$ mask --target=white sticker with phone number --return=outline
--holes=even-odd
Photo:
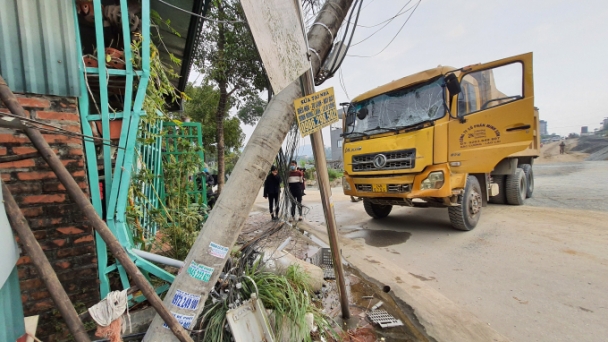
[[[229,248],[218,244],[213,242],[211,242],[209,246],[210,250],[210,255],[223,259],[224,259],[228,252]]]
[[[194,316],[183,315],[177,313],[171,312],[171,313],[176,319],[181,326],[186,329],[190,329],[191,326],[194,318]],[[169,328],[167,324],[165,323],[164,322],[163,327],[168,329]]]
[[[191,310],[196,310],[200,301],[201,296],[197,296],[177,289],[172,300],[172,304],[182,309]]]

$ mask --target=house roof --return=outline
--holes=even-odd
[[[204,19],[162,3],[165,2],[186,11],[202,15],[209,6],[211,0],[162,0],[163,2],[156,0],[151,1],[151,2],[151,9],[156,11],[164,21],[168,20],[170,24],[170,28],[165,25],[159,28],[161,37],[166,48],[159,48],[159,53],[163,61],[174,68],[179,75],[178,79],[171,79],[174,85],[181,93],[185,90],[188,80],[190,69],[192,65],[194,48],[196,46]],[[174,64],[169,57],[169,52],[182,61],[180,66]],[[172,111],[179,109],[179,103],[174,103],[171,107]],[[179,35],[173,34],[174,29]]]

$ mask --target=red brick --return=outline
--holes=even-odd
[[[52,241],[56,246],[60,247],[64,246],[67,240],[65,239],[56,239]]]
[[[21,208],[21,210],[24,216],[27,217],[34,217],[42,215],[43,211],[42,207],[30,207],[28,208]]]
[[[29,268],[18,268],[18,278],[21,279],[28,279],[30,275],[29,272]]]
[[[6,155],[7,153],[7,149],[4,147],[0,147],[0,155]]]
[[[85,231],[75,227],[63,227],[65,228],[61,228],[55,229],[59,232],[65,235],[72,235],[84,233],[84,232]]]
[[[35,165],[35,160],[31,158],[29,159],[22,160],[10,162],[0,163],[0,166],[7,169],[12,168],[25,168],[34,167]]]
[[[71,172],[71,173],[74,178],[79,177],[84,177],[85,175],[85,171],[83,170],[78,170],[80,171]]]
[[[57,262],[56,261],[55,266],[62,269],[68,269],[71,265],[71,263],[67,261],[63,261],[61,262]]]
[[[12,149],[13,153],[18,155],[32,153],[37,152],[37,149],[33,147],[21,146],[17,146],[19,147],[13,147]]]
[[[31,98],[17,97],[18,102],[24,107],[31,108],[41,108],[41,109],[50,107],[50,103],[47,99]]]
[[[79,125],[62,125],[62,129],[72,132],[77,133],[81,133],[81,126]]]
[[[63,258],[82,255],[92,253],[94,253],[94,246],[92,245],[88,245],[90,246],[85,246],[69,248],[65,248],[58,250],[57,250],[56,254],[57,258]]]
[[[41,280],[37,278],[33,278],[35,279],[23,280],[25,281],[20,281],[20,287],[22,291],[26,291],[35,289],[39,288],[43,286],[43,284]]]
[[[17,264],[18,265],[30,264],[31,262],[31,258],[28,256],[22,256],[18,259]]]
[[[87,236],[79,238],[73,242],[76,244],[87,242],[89,242],[93,241],[93,237],[94,236],[91,235]]]
[[[76,138],[61,134],[43,134],[44,139],[50,144],[55,143],[63,143],[70,144],[68,143],[78,144],[82,143],[81,139],[80,138]]]
[[[83,160],[71,160],[67,159],[69,160],[61,160],[62,164],[67,167],[84,167]]]
[[[21,172],[17,174],[17,178],[20,180],[36,180],[47,179],[56,178],[56,175],[52,172],[44,172],[32,171],[30,172]]]
[[[43,311],[50,309],[54,307],[54,304],[51,299],[46,299],[35,303],[32,307],[32,309],[38,312]]]
[[[24,204],[47,203],[60,203],[65,201],[67,197],[63,194],[49,194],[47,195],[32,195],[24,197],[23,201],[20,203]]]
[[[46,238],[47,234],[48,233],[44,230],[38,230],[33,232],[36,239],[38,240],[42,240]]]
[[[79,117],[77,114],[73,113],[62,112],[42,111],[37,111],[35,116],[39,119],[47,120],[70,121],[74,121],[79,122]]]
[[[16,195],[40,193],[42,189],[42,185],[40,183],[36,182],[15,182],[13,183],[7,184],[7,186],[11,192],[11,193]]]
[[[28,137],[24,136],[16,136],[12,134],[0,134],[0,143],[29,143],[30,141]]]
[[[22,294],[21,297],[22,303],[25,303],[27,301],[28,297],[24,294]]]
[[[7,182],[11,180],[11,176],[10,173],[4,173],[0,174],[0,175],[3,182]]]
[[[43,191],[46,192],[51,192],[64,191],[66,190],[62,183],[58,182],[48,182],[47,180],[43,186]]]
[[[83,149],[70,149],[68,154],[71,155],[80,155],[80,156],[84,155],[84,153]]]
[[[46,217],[38,219],[30,220],[30,228],[33,228],[31,229],[46,227],[59,224],[63,221],[63,218],[51,218]]]
[[[36,291],[29,294],[30,299],[33,300],[38,300],[48,298],[50,297],[50,293],[44,290],[40,290],[42,291]]]

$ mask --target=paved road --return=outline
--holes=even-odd
[[[333,189],[336,217],[342,236],[373,247],[375,252],[434,288],[514,341],[606,341],[608,337],[608,204],[605,197],[608,191],[608,161],[535,165],[536,187],[534,198],[528,200],[525,206],[490,205],[484,209],[478,227],[469,233],[452,230],[446,209],[395,208],[390,216],[382,220],[372,220],[365,214],[361,202],[353,203],[337,189]],[[318,191],[309,189],[304,200],[312,209],[305,219],[311,223],[323,224],[323,213],[319,203]]]

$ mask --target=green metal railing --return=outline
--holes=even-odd
[[[84,144],[88,177],[90,186],[92,204],[136,264],[148,278],[152,275],[168,282],[173,282],[174,275],[130,252],[135,247],[132,233],[126,222],[126,211],[132,174],[137,150],[143,157],[143,163],[149,168],[161,175],[160,137],[153,146],[139,146],[137,141],[141,117],[146,115],[142,108],[147,88],[150,70],[150,0],[142,0],[141,5],[141,70],[135,70],[132,62],[133,53],[129,44],[124,45],[124,70],[110,69],[106,67],[103,21],[102,15],[95,15],[95,28],[98,68],[84,67],[82,52],[79,52],[81,94],[79,104],[83,134],[93,137],[92,124],[101,126],[101,135],[105,139],[100,146],[96,146],[96,139],[84,138]],[[118,272],[122,287],[130,288],[129,279],[123,267],[117,262],[111,262],[104,241],[96,234],[96,244],[101,297],[103,298],[111,291],[109,273]],[[109,104],[108,84],[110,79],[124,80],[123,109],[118,113],[111,111]],[[122,38],[124,42],[132,42],[128,15],[121,15]],[[112,146],[107,138],[111,136],[111,127],[116,126],[114,120],[121,120],[120,136],[117,146]],[[94,13],[102,13],[101,0],[93,0]],[[89,85],[89,81],[94,79],[99,85],[98,93],[94,93]],[[128,13],[127,0],[120,0],[121,13]],[[167,290],[167,284],[156,289],[157,294]],[[154,201],[151,189],[146,188],[145,193]],[[80,43],[80,30],[76,24],[77,38]],[[99,174],[99,166],[103,167],[103,175]],[[100,190],[99,184],[103,184],[103,194]],[[151,232],[155,232],[156,227],[151,227]],[[75,11],[75,22],[79,22]],[[135,297],[136,302],[144,299]],[[163,186],[158,182],[159,189]]]

